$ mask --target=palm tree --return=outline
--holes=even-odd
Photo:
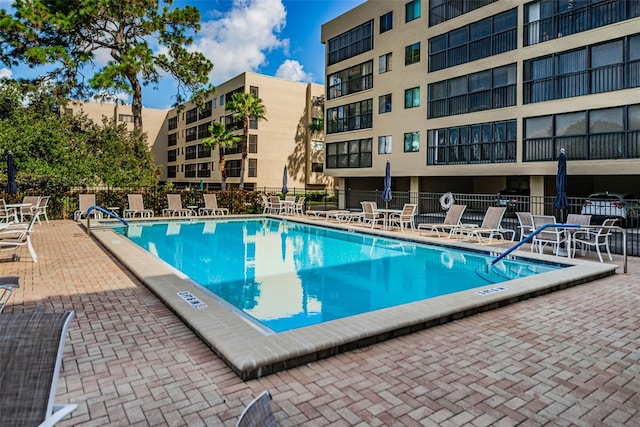
[[[215,146],[219,146],[219,161],[221,173],[221,186],[222,190],[226,190],[226,179],[227,179],[225,167],[225,149],[235,147],[241,139],[241,137],[232,133],[235,129],[228,130],[224,124],[216,121],[210,123],[209,129],[211,136],[203,139],[202,144],[207,147],[212,148]]]
[[[243,138],[241,142],[242,156],[240,174],[240,180],[239,187],[244,189],[244,184],[245,166],[248,153],[249,122],[251,117],[256,120],[266,120],[266,111],[261,99],[249,93],[243,93],[237,92],[232,94],[232,100],[228,102],[228,106],[232,113],[234,119],[241,119],[243,123]]]

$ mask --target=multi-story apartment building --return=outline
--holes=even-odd
[[[199,185],[200,181],[210,189],[219,189],[221,184],[219,148],[209,149],[202,143],[203,138],[210,137],[209,126],[212,121],[223,122],[229,129],[236,128],[235,132],[242,137],[242,122],[234,119],[227,105],[234,92],[250,93],[261,99],[266,111],[266,120],[250,120],[248,142],[248,157],[245,169],[244,189],[282,188],[284,165],[288,166],[288,188],[324,189],[328,185],[332,185],[332,179],[323,174],[324,158],[323,132],[315,133],[308,128],[313,121],[322,119],[324,100],[322,85],[297,82],[246,72],[217,86],[215,93],[211,94],[199,109],[192,101],[169,111],[164,129],[168,138],[165,146],[161,180],[183,185]],[[241,152],[239,147],[225,150],[227,185],[237,187],[240,181]]]
[[[133,130],[133,115],[131,105],[123,104],[119,102],[113,103],[71,100],[67,105],[66,108],[75,113],[81,113],[86,115],[90,119],[96,123],[102,123],[103,118],[118,123],[125,124],[129,130]],[[160,165],[166,158],[166,147],[167,137],[165,121],[166,121],[168,110],[147,108],[142,108],[143,129],[147,136],[147,143],[153,155],[155,164]]]
[[[474,0],[437,0],[369,1],[324,24],[320,35],[326,52],[326,173],[336,178],[337,187],[364,190],[382,189],[385,164],[388,158],[392,165],[392,190],[403,191],[494,193],[506,188],[530,189],[531,195],[554,195],[558,153],[564,148],[568,157],[569,196],[582,196],[594,191],[632,192],[640,195],[640,0]]]

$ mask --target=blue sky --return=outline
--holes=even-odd
[[[320,41],[320,25],[361,4],[363,0],[174,0],[174,6],[182,7],[188,4],[200,9],[202,27],[196,38],[193,48],[202,52],[214,63],[214,69],[210,76],[210,83],[219,84],[245,71],[250,71],[305,82],[324,83],[324,46]],[[176,82],[166,77],[157,88],[145,87],[143,94],[143,106],[153,108],[171,108]],[[0,76],[27,77],[37,74],[39,70],[29,70],[23,67],[11,69],[0,68]],[[0,7],[8,8],[10,0],[0,0]]]

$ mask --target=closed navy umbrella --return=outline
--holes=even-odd
[[[562,215],[562,219],[564,222],[564,211],[569,207],[569,203],[566,192],[567,190],[567,169],[565,151],[566,150],[562,149],[558,158],[558,168],[556,178],[556,186],[557,194],[553,204],[554,208],[560,210]]]
[[[384,200],[386,204],[386,208],[388,208],[388,202],[392,200],[391,185],[391,169],[390,162],[391,161],[387,160],[385,173],[384,184],[384,189],[382,195],[382,200]]]
[[[16,176],[16,169],[12,153],[10,150],[7,155],[7,185],[6,192],[9,194],[16,194],[18,191],[18,187],[16,181],[15,182]]]
[[[283,174],[283,179],[282,192],[283,194],[287,194],[288,193],[287,182],[287,167],[285,164]]]

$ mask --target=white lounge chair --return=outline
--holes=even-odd
[[[168,207],[162,210],[163,216],[191,216],[192,211],[191,209],[183,208],[180,194],[167,194]]]
[[[2,367],[0,378],[0,426],[52,426],[76,409],[76,404],[54,404],[59,373],[64,352],[65,339],[75,312],[44,313],[44,310],[37,310],[32,313],[7,313],[0,315],[0,363]]]
[[[494,238],[498,238],[501,240],[505,240],[504,235],[506,233],[511,234],[511,239],[512,241],[515,234],[514,230],[504,229],[501,225],[502,220],[506,211],[506,207],[489,207],[486,212],[480,227],[463,227],[457,230],[456,232],[461,235],[466,235],[468,240],[475,237],[479,243],[484,243],[483,238],[488,237],[488,244],[491,244]]]
[[[239,418],[236,424],[236,427],[277,427],[279,424],[274,416],[270,406],[271,396],[267,390],[265,390],[246,406]]]
[[[129,218],[138,216],[143,217],[153,217],[155,212],[151,209],[145,209],[144,205],[143,194],[128,194],[128,202],[129,208],[124,210],[123,214],[125,218]]]
[[[15,290],[19,288],[19,276],[13,275],[7,275],[3,276],[0,276],[0,314],[1,314],[5,306],[11,298]]]
[[[199,208],[198,213],[200,215],[215,215],[219,214],[221,215],[225,215],[229,214],[229,209],[225,208],[218,208],[217,198],[215,193],[205,193],[203,195],[205,206],[201,208]]]
[[[448,210],[443,223],[422,223],[417,226],[418,229],[429,230],[427,231],[421,232],[421,235],[427,235],[435,232],[439,238],[441,232],[451,236],[456,230],[462,226],[462,222],[461,222],[463,214],[466,209],[466,205],[452,204]]]
[[[31,242],[30,235],[33,230],[34,225],[41,213],[36,212],[28,224],[21,223],[15,224],[11,224],[4,228],[0,229],[0,251],[15,251],[20,247],[26,245],[34,263],[37,263],[37,256]]]

